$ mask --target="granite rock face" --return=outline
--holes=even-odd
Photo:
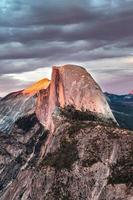
[[[28,199],[37,200],[78,200],[82,199],[89,200],[117,200],[122,199],[131,200],[133,196],[133,176],[133,156],[132,158],[133,132],[110,126],[96,121],[86,121],[78,120],[75,114],[72,119],[66,118],[65,111],[64,109],[60,116],[54,119],[58,125],[51,140],[48,140],[50,132],[43,129],[45,128],[40,124],[35,115],[20,118],[15,124],[10,135],[6,135],[1,133],[0,138],[1,142],[0,147],[0,168],[0,200],[30,200]],[[46,144],[47,146],[47,153],[42,156],[42,150]],[[31,126],[27,126],[28,122]],[[75,115],[76,119],[74,120]]]
[[[0,200],[92,200],[132,200],[133,194],[133,132],[119,128],[101,90],[89,74],[81,67],[69,65],[60,68],[54,67],[50,85],[46,88],[42,89],[36,94],[30,94],[14,93],[1,100],[6,106],[10,104],[11,112],[6,109],[3,113],[1,119],[16,115],[8,128],[8,119],[5,123],[5,129],[0,127]],[[24,103],[28,97],[28,103],[23,105],[21,101],[24,97]]]
[[[15,92],[8,95],[4,98],[1,99],[0,104],[0,131],[4,132],[5,133],[9,134],[11,130],[13,125],[18,118],[24,116],[24,115],[30,113],[28,114],[34,113],[35,109],[35,105],[36,99],[34,96],[29,95],[25,95],[21,92],[23,91],[18,91],[20,92]]]
[[[43,79],[34,84],[30,87],[27,88],[22,91],[15,92],[8,95],[0,101],[0,130],[4,132],[9,132],[11,129],[13,124],[18,118],[23,116],[28,113],[30,114],[35,112],[39,120],[45,127],[47,129],[54,131],[54,125],[52,119],[52,115],[57,109],[59,107],[63,108],[67,106],[73,106],[76,110],[85,111],[89,111],[95,113],[108,121],[113,121],[116,123],[115,119],[110,109],[105,97],[100,88],[88,72],[83,68],[79,66],[70,65],[66,65],[61,67],[53,67],[51,82],[47,79]]]
[[[85,111],[90,111],[98,114],[102,117],[112,121],[116,122],[114,117],[110,109],[105,97],[100,88],[98,85],[87,71],[83,68],[79,66],[69,65],[64,65],[66,66],[58,67],[53,67],[53,70],[50,85],[46,92],[44,89],[44,97],[42,97],[42,92],[38,99],[38,103],[36,111],[38,117],[43,124],[49,129],[54,129],[54,126],[52,122],[52,114],[58,106],[63,108],[67,106],[71,106],[72,105],[76,110]]]

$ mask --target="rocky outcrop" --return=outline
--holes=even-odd
[[[43,126],[40,124],[35,115],[26,116],[18,120],[15,124],[10,135],[4,135],[1,133],[0,138],[1,142],[0,147],[1,166],[0,177],[0,200],[45,200],[78,200],[82,199],[89,200],[117,200],[122,199],[131,200],[133,195],[133,187],[132,183],[133,165],[132,149],[133,141],[133,133],[116,127],[108,126],[102,122],[92,121],[83,121],[76,115],[72,113],[72,119],[67,117],[69,111],[62,109],[59,116],[56,115],[56,122],[58,123],[58,127],[54,133],[54,135],[49,143],[49,147],[47,150],[47,154],[42,157],[41,154],[41,149],[47,142],[50,133],[44,130]]]
[[[0,101],[0,130],[3,132],[7,132],[9,133],[11,129],[13,124],[18,118],[23,116],[28,113],[30,114],[35,112],[39,120],[45,127],[53,132],[55,127],[52,119],[52,115],[59,107],[63,108],[67,106],[73,106],[76,110],[85,111],[96,113],[102,119],[106,119],[106,121],[112,122],[116,123],[115,119],[102,92],[100,88],[90,75],[84,68],[77,66],[70,65],[66,65],[61,67],[53,67],[52,77],[51,78],[51,82],[47,79],[43,79],[22,91],[15,92],[8,95]]]
[[[35,109],[35,105],[36,99],[34,96],[28,95],[23,95],[22,91],[18,91],[20,92],[11,93],[11,94],[6,96],[5,98],[1,99],[0,104],[0,131],[4,132],[5,133],[9,134],[11,130],[13,125],[17,119],[25,115],[25,114],[29,114],[34,113]]]
[[[38,98],[36,112],[39,119],[45,126],[45,127],[49,129],[54,130],[54,126],[52,120],[52,113],[59,107],[74,106],[75,110],[86,111],[90,111],[97,114],[98,115],[102,117],[100,118],[106,118],[107,120],[116,122],[114,117],[109,107],[104,95],[101,90],[100,88],[88,72],[83,68],[79,66],[67,65],[60,67],[53,67],[51,82],[49,88],[48,87],[46,92],[46,90],[42,91],[41,92]]]
[[[43,79],[37,82],[25,89],[24,89],[22,93],[25,95],[26,94],[28,94],[33,95],[37,93],[41,90],[43,89],[47,89],[50,83],[50,80],[46,78]]]
[[[45,78],[41,80],[27,88],[21,91],[14,92],[1,99],[0,104],[0,131],[1,131],[8,134],[11,132],[13,125],[17,119],[24,116],[28,114],[32,114],[35,112],[36,108],[36,104],[37,94],[42,88],[45,89],[49,86],[50,82],[51,81]]]
[[[82,200],[118,200],[122,199],[131,200],[133,195],[133,154],[133,132],[119,128],[101,90],[85,69],[77,66],[68,65],[60,68],[54,66],[53,70],[51,83],[47,86],[35,93],[31,91],[35,91],[33,87],[29,89],[31,93],[20,92],[11,94],[0,101],[3,102],[3,110],[1,104],[0,108],[2,113],[0,119],[3,124],[0,128],[0,200]],[[12,119],[10,124],[9,116]],[[9,109],[6,108],[9,104]]]

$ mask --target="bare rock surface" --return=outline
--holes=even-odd
[[[21,92],[10,94],[0,101],[1,116],[0,117],[0,200],[93,200],[133,200],[133,132],[119,128],[113,116],[102,92],[99,87],[85,69],[77,66],[68,65],[60,68],[54,66],[51,83],[46,88],[42,88],[39,81],[40,91],[33,95],[25,94]]]
[[[40,121],[49,129],[54,129],[52,121],[52,113],[55,111],[56,107],[61,107],[63,108],[69,105],[70,106],[72,105],[76,110],[85,111],[90,111],[96,113],[109,120],[116,122],[114,117],[110,109],[105,97],[100,88],[98,85],[87,71],[83,68],[79,66],[69,65],[65,65],[61,67],[53,67],[53,68],[50,87],[49,87],[46,92],[44,89],[44,96],[41,92],[40,98],[38,98],[38,104],[36,110],[37,115]],[[43,95],[44,97],[41,96]]]
[[[14,123],[18,118],[24,116],[27,112],[27,114],[34,113],[35,109],[35,104],[36,100],[34,96],[28,95],[23,95],[22,91],[18,91],[20,92],[15,92],[8,95],[4,98],[1,99],[0,104],[0,131],[4,132],[9,134],[9,133],[11,130]]]
[[[71,120],[61,115],[62,121],[58,118],[53,120],[59,120],[58,125],[50,142],[45,156],[41,157],[41,150],[47,142],[50,133],[44,130],[43,126],[39,123],[34,114],[34,121],[32,116],[29,116],[29,121],[32,117],[32,125],[29,130],[25,131],[25,127],[20,126],[20,122],[17,121],[10,136],[1,135],[1,154],[0,191],[0,199],[3,200],[30,200],[28,199],[37,200],[78,200],[82,199],[89,200],[117,200],[122,199],[131,200],[133,196],[133,176],[133,156],[132,158],[133,133],[117,127],[107,126],[103,123],[100,123],[96,121]],[[25,117],[19,120],[25,121]],[[15,152],[18,147],[17,153]]]

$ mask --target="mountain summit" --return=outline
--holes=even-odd
[[[37,107],[36,111],[37,115],[40,120],[48,129],[53,128],[52,119],[52,115],[57,108],[59,107],[64,108],[68,106],[72,106],[77,110],[85,112],[91,112],[97,115],[102,118],[104,118],[107,120],[116,122],[112,113],[109,107],[105,97],[100,88],[98,85],[87,71],[83,68],[79,66],[69,65],[64,65],[66,66],[58,67],[53,67],[51,80],[50,87],[46,89],[48,90],[41,91],[37,101]]]
[[[133,132],[120,128],[116,121],[100,88],[87,71],[82,67],[71,65],[66,65],[61,67],[53,67],[51,81],[47,80],[45,84],[45,78],[43,81],[36,83],[27,89],[22,91],[12,93],[0,100],[0,200],[86,200],[118,200],[122,199],[131,200],[133,195],[132,174],[133,153],[132,149],[133,143]]]
[[[8,95],[0,101],[0,130],[9,132],[11,130],[12,126],[16,120],[20,117],[22,117],[26,114],[35,112],[40,122],[44,125],[46,129],[53,131],[55,125],[53,122],[53,118],[52,116],[55,111],[57,111],[57,108],[64,108],[68,106],[71,106],[78,110],[86,112],[90,112],[97,116],[103,120],[116,123],[116,121],[111,111],[104,95],[98,85],[87,71],[83,68],[79,66],[71,65],[67,65],[60,67],[53,67],[52,73],[51,80],[45,78],[37,82],[25,89],[21,91],[15,92]]]

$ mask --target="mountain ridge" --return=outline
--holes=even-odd
[[[23,94],[30,94],[34,95],[35,94],[41,90],[43,89],[47,89],[48,85],[49,87],[50,81],[50,80],[46,78],[43,79],[36,82],[30,86],[23,90]]]
[[[0,200],[82,200],[115,200],[124,199],[131,200],[133,195],[132,168],[133,159],[132,154],[133,136],[133,132],[119,127],[100,88],[87,72],[79,66],[67,66],[61,68],[55,67],[53,69],[52,80],[48,88],[42,89],[34,95],[20,93],[9,95],[0,105],[1,112],[0,119],[4,124],[0,128]],[[9,126],[9,116],[12,120]]]

